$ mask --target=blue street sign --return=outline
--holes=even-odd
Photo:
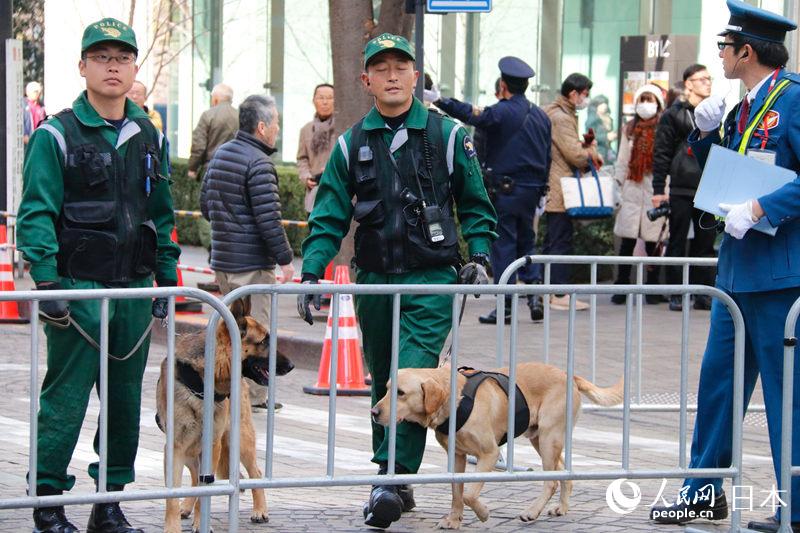
[[[427,12],[432,13],[467,12],[490,12],[492,0],[427,0]]]

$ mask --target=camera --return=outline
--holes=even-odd
[[[662,201],[658,207],[646,211],[646,215],[651,222],[659,218],[670,215],[670,205],[668,201]]]

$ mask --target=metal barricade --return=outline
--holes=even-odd
[[[31,337],[30,369],[29,470],[29,496],[0,499],[0,509],[9,509],[186,497],[191,496],[201,497],[202,531],[208,531],[209,497],[215,495],[226,495],[229,499],[229,531],[236,532],[239,496],[238,482],[239,433],[232,434],[230,440],[230,459],[231,469],[228,483],[215,483],[197,487],[177,488],[172,477],[174,429],[175,343],[175,298],[181,296],[202,301],[212,307],[215,326],[221,316],[230,332],[238,332],[236,321],[228,308],[218,299],[199,289],[184,287],[158,288],[25,291],[0,293],[0,301],[31,301],[30,333]],[[99,432],[99,471],[97,492],[42,496],[36,496],[37,472],[37,421],[39,381],[38,370],[39,322],[38,312],[39,302],[45,300],[100,300],[100,367],[98,388],[100,400]],[[165,489],[106,492],[108,439],[108,387],[109,299],[138,299],[168,297],[167,366],[166,474],[167,480]],[[216,330],[208,328],[206,335],[205,354],[203,442],[201,478],[213,479],[214,470],[211,464],[211,444],[214,390],[214,365]],[[238,399],[241,373],[241,345],[238,334],[232,334],[231,396]],[[238,422],[240,402],[231,402],[231,417]]]
[[[632,265],[636,267],[636,286],[644,286],[644,266],[680,266],[682,270],[682,286],[689,286],[689,267],[713,267],[717,265],[717,258],[681,258],[638,256],[587,256],[529,255],[518,259],[511,263],[501,275],[497,284],[508,284],[510,277],[520,268],[533,263],[541,263],[544,267],[544,284],[550,284],[551,267],[553,263],[581,265],[588,265],[590,269],[590,279],[589,286],[598,286],[597,274],[599,265]],[[643,320],[643,295],[648,293],[635,293],[636,341],[635,360],[636,364],[635,403],[631,406],[633,411],[656,412],[673,412],[679,409],[680,405],[670,404],[642,404],[642,368]],[[589,340],[591,364],[589,372],[590,380],[595,380],[597,357],[597,345],[596,294],[590,294],[589,325]],[[690,293],[679,293],[682,297],[682,328],[681,359],[688,357],[690,306]],[[546,300],[549,294],[544,294],[543,343],[543,355],[545,364],[549,361],[550,349],[550,309]],[[504,327],[499,327],[497,331],[497,344],[498,366],[502,365],[503,357]],[[618,407],[593,406],[585,406],[585,410],[619,411]],[[498,296],[496,314],[501,317],[505,307],[505,300]],[[615,285],[616,289],[612,294],[627,293],[632,285]],[[754,404],[749,407],[749,412],[765,412],[764,404]],[[697,410],[697,404],[690,404],[686,407],[692,412]],[[682,374],[681,381],[683,387],[688,376]],[[649,293],[661,295],[665,292],[657,290]],[[664,285],[652,285],[652,287],[664,287]],[[686,398],[682,393],[681,402]]]
[[[550,285],[486,285],[482,286],[430,285],[252,285],[236,289],[224,297],[226,304],[247,294],[266,293],[271,294],[270,331],[277,331],[278,298],[285,295],[316,294],[388,295],[393,297],[392,313],[390,410],[388,468],[388,475],[336,475],[334,471],[336,422],[336,386],[330,389],[327,437],[326,475],[298,478],[275,476],[272,466],[274,439],[274,394],[269,394],[265,474],[262,479],[243,479],[237,484],[241,489],[373,485],[516,481],[645,479],[650,478],[701,478],[714,477],[731,478],[735,486],[741,483],[744,367],[744,322],[740,311],[730,296],[715,288],[695,285],[625,286],[624,290],[630,294],[701,294],[718,298],[729,310],[733,320],[735,333],[732,466],[724,468],[691,469],[687,467],[685,443],[687,430],[687,407],[685,401],[681,404],[680,439],[682,443],[678,468],[634,470],[630,468],[630,437],[632,341],[631,328],[634,302],[629,297],[626,307],[626,325],[624,362],[623,443],[620,469],[574,471],[572,464],[572,402],[574,367],[575,302],[578,295],[589,294],[609,295],[620,291],[620,286]],[[456,387],[450,387],[447,463],[447,472],[431,474],[395,474],[397,387],[401,295],[418,294],[447,294],[453,296],[452,313],[452,343],[450,375],[451,384],[456,382],[459,352],[459,334],[460,294],[498,294],[501,299],[508,294],[512,299],[509,362],[509,391],[516,387],[517,341],[517,306],[520,295],[542,295],[555,291],[570,295],[566,406],[565,469],[560,471],[517,471],[514,466],[514,438],[508,440],[506,472],[487,472],[455,473]],[[330,383],[336,383],[338,370],[339,297],[333,297],[331,311],[332,336],[331,347]],[[270,335],[269,356],[270,376],[276,370],[277,339]],[[508,405],[508,432],[513,435],[515,412],[515,395],[510,393]],[[685,395],[685,377],[688,360],[685,353],[681,357],[682,391]],[[739,531],[740,509],[732,509],[732,531]],[[232,418],[231,433],[238,433],[238,418]],[[213,329],[214,319],[208,326]]]
[[[33,300],[31,331],[31,386],[30,485],[35,487],[38,332],[38,301],[64,299],[76,300],[101,299],[100,446],[100,486],[104,488],[106,476],[107,426],[105,404],[107,399],[108,301],[112,298],[137,298],[168,297],[170,316],[174,314],[174,297],[187,296],[208,303],[214,310],[206,331],[204,388],[203,447],[201,478],[211,479],[214,469],[211,460],[213,409],[213,374],[217,325],[221,317],[231,332],[238,330],[236,323],[226,304],[248,294],[267,293],[271,295],[270,331],[278,331],[278,299],[285,295],[314,294],[390,295],[392,299],[391,377],[396,378],[398,372],[401,295],[418,294],[446,294],[452,296],[452,348],[450,374],[451,384],[456,382],[458,365],[461,294],[497,294],[502,298],[509,294],[512,300],[509,357],[509,391],[516,388],[518,305],[520,295],[544,295],[556,291],[570,295],[566,374],[567,378],[564,471],[517,471],[514,466],[514,438],[508,440],[506,472],[455,473],[456,386],[450,388],[447,472],[427,474],[396,474],[397,382],[391,379],[388,475],[335,475],[337,387],[331,387],[329,401],[326,472],[324,476],[276,477],[273,468],[275,413],[275,394],[269,394],[264,477],[239,480],[240,401],[231,401],[229,480],[192,488],[175,488],[171,475],[174,423],[171,391],[175,384],[174,321],[169,324],[167,366],[167,489],[108,493],[104,492],[56,496],[31,496],[0,500],[0,509],[197,496],[201,497],[201,531],[209,531],[210,495],[228,496],[228,531],[237,532],[240,489],[369,485],[518,481],[642,479],[716,477],[731,478],[734,485],[741,485],[744,366],[744,323],[741,313],[730,296],[715,288],[694,285],[624,286],[628,294],[704,294],[718,299],[730,312],[735,329],[732,449],[731,467],[695,469],[687,468],[685,447],[681,447],[678,468],[636,469],[630,467],[630,437],[633,299],[627,301],[624,357],[623,444],[619,468],[575,471],[572,459],[572,397],[574,389],[576,297],[580,295],[609,295],[619,291],[621,286],[549,285],[251,285],[234,290],[221,301],[199,290],[190,288],[114,289],[71,291],[28,291],[0,294],[0,300]],[[332,328],[330,383],[337,383],[340,298],[334,297],[331,306]],[[238,335],[232,335],[231,397],[240,398],[241,348]],[[277,357],[277,335],[270,335],[268,361],[270,375],[276,375]],[[507,419],[508,431],[513,435],[515,412],[515,394],[509,396]],[[686,401],[681,404],[680,441],[686,441]],[[740,510],[733,508],[732,531],[739,531]],[[682,395],[688,359],[684,353],[681,358]]]
[[[800,475],[800,466],[792,466],[793,426],[794,363],[797,340],[795,334],[798,317],[800,313],[800,298],[790,308],[785,324],[784,337],[782,406],[781,462],[780,467],[780,481],[781,489],[786,495],[785,505],[781,508],[781,531],[791,531],[792,493],[791,481],[794,476]]]

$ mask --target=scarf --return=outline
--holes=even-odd
[[[311,149],[315,156],[324,153],[328,153],[330,150],[331,143],[334,130],[334,120],[332,115],[323,121],[315,114],[313,121],[312,130]]]
[[[631,157],[629,163],[629,168],[628,179],[637,182],[641,182],[645,175],[652,172],[653,164],[654,136],[659,116],[658,115],[648,120],[637,119],[633,127],[628,127],[628,132],[632,139]]]

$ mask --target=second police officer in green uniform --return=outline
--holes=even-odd
[[[175,286],[179,248],[169,240],[175,217],[167,177],[169,168],[163,135],[154,128],[146,113],[125,97],[136,76],[137,43],[133,29],[116,19],[104,19],[88,26],[83,33],[79,69],[87,88],[72,105],[39,127],[30,139],[23,169],[23,195],[19,211],[18,232],[19,248],[31,265],[31,275],[39,290],[153,287],[153,275],[160,286]],[[40,302],[47,340],[47,369],[40,396],[36,495],[58,495],[72,488],[76,478],[66,473],[84,421],[89,397],[98,380],[99,352],[85,337],[100,341],[100,302],[96,300],[52,301]],[[113,299],[109,301],[109,352],[120,358],[110,357],[108,368],[108,424],[107,491],[117,491],[134,481],[134,465],[138,444],[142,380],[149,347],[148,327],[154,316],[164,318],[166,299]],[[124,517],[118,503],[94,504],[87,528],[88,533],[137,533]],[[63,506],[34,508],[35,533],[71,533],[79,530],[67,519]],[[89,474],[97,482],[99,475],[97,462],[89,465]]]
[[[449,118],[428,110],[411,94],[419,74],[415,68],[414,52],[405,38],[385,33],[367,42],[362,82],[376,101],[369,113],[339,138],[321,179],[315,205],[309,219],[310,234],[303,244],[303,282],[315,284],[336,252],[353,219],[359,222],[355,237],[356,248],[357,284],[425,284],[488,283],[485,268],[491,243],[495,238],[496,216],[486,192],[472,142],[465,129]],[[403,295],[401,299],[399,367],[435,368],[452,320],[452,298],[446,295]],[[356,297],[355,306],[362,332],[365,358],[373,379],[372,396],[373,405],[385,394],[390,371],[392,296],[369,295]],[[408,487],[375,486],[363,511],[368,526],[385,528],[413,506],[413,495]],[[418,424],[402,423],[397,426],[397,473],[417,473],[423,456],[427,430]],[[380,465],[379,473],[386,474],[388,457],[388,430],[373,422],[372,431],[373,462]],[[459,260],[456,212],[469,250],[470,262],[457,272]],[[311,323],[310,302],[319,307],[317,298],[302,294],[298,298],[299,315]]]

